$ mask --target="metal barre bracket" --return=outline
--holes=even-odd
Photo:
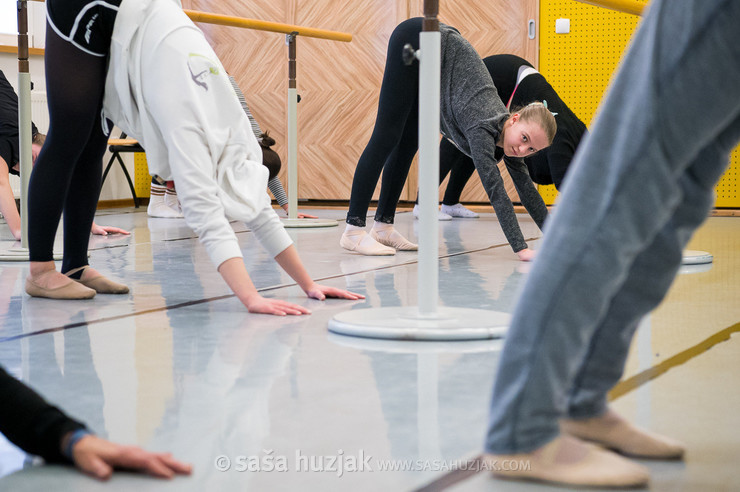
[[[405,44],[402,51],[402,59],[404,64],[408,66],[412,65],[415,60],[419,60],[421,55],[421,50],[415,50],[411,44]]]

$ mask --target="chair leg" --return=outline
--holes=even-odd
[[[135,208],[139,208],[139,201],[135,191],[135,188],[132,182],[131,178],[123,161],[118,153],[115,153],[115,157],[118,161],[124,173],[134,200]]]
[[[107,164],[101,179],[101,189],[109,172],[112,165],[117,154],[113,154],[115,155],[112,155],[108,163]]]

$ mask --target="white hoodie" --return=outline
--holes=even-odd
[[[123,0],[117,14],[111,44],[103,107],[104,117],[109,118],[130,136],[137,139],[146,150],[149,172],[174,181],[187,223],[199,236],[215,266],[230,258],[243,256],[228,219],[243,220],[271,255],[275,256],[293,243],[271,206],[266,190],[268,171],[261,163],[262,152],[228,79],[226,72],[200,30],[187,18],[177,0]]]

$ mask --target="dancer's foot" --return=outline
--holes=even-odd
[[[96,292],[102,294],[128,294],[129,288],[125,285],[118,283],[107,278],[88,265],[85,266],[73,269],[66,273],[65,275],[88,288],[92,289]],[[78,278],[74,278],[75,274],[82,271],[82,274]]]
[[[442,204],[441,207],[440,212],[444,213],[452,217],[463,218],[479,218],[479,214],[465,207],[460,203],[453,205],[448,205]]]
[[[182,217],[182,209],[176,192],[174,188],[167,188],[165,193],[164,202],[167,207],[176,212]]]
[[[340,240],[340,246],[345,249],[369,256],[384,256],[395,255],[396,251],[392,248],[383,245],[378,242],[369,235],[361,228],[353,229],[348,228],[343,234]]]
[[[376,222],[373,227],[370,233],[371,237],[383,245],[402,251],[418,251],[418,245],[409,241],[394,228],[392,224],[388,224]]]
[[[439,210],[438,213],[438,220],[441,221],[448,221],[452,220],[452,217],[441,210]],[[414,207],[413,211],[413,215],[417,220],[419,217],[419,206],[417,203]]]
[[[685,452],[685,446],[676,440],[637,427],[609,408],[606,413],[598,417],[581,420],[561,420],[561,431],[586,441],[590,441],[623,454],[635,457],[657,459],[681,459]]]
[[[162,218],[183,218],[183,214],[176,208],[172,208],[169,204],[166,198],[167,190],[166,186],[151,184],[149,203],[147,209],[147,215],[151,217]],[[175,194],[174,202],[177,203],[177,199]]]
[[[649,472],[645,467],[611,452],[569,436],[560,436],[534,452],[510,455],[486,455],[485,459],[489,469],[493,470],[493,475],[499,478],[544,482],[568,486],[610,488],[628,488],[645,486],[649,480]]]
[[[74,281],[57,271],[53,268],[31,273],[26,279],[25,290],[30,296],[43,298],[73,300],[78,299],[89,299],[94,297],[96,293],[93,289],[89,288]]]

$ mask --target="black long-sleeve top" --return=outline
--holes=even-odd
[[[571,111],[541,74],[535,73],[525,77],[518,86],[511,102],[510,110],[536,101],[546,100],[548,108],[556,114],[557,130],[552,144],[545,149],[524,159],[533,181],[539,184],[553,184],[559,190],[563,180],[577,147],[587,130],[585,124]],[[533,66],[524,59],[515,55],[503,54],[486,57],[483,61],[490,73],[501,100],[508,103],[515,88],[520,66]]]
[[[18,171],[12,169],[19,161],[19,155],[18,98],[12,86],[7,79],[1,69],[0,72],[0,157],[6,162],[10,173],[18,175]],[[36,135],[39,131],[32,122],[32,135]]]
[[[26,385],[9,374],[0,366],[0,431],[13,443],[30,454],[41,456],[47,462],[71,462],[62,454],[61,444],[63,438],[67,433],[86,428],[83,424],[65,415],[62,411],[46,402],[43,398]]]

